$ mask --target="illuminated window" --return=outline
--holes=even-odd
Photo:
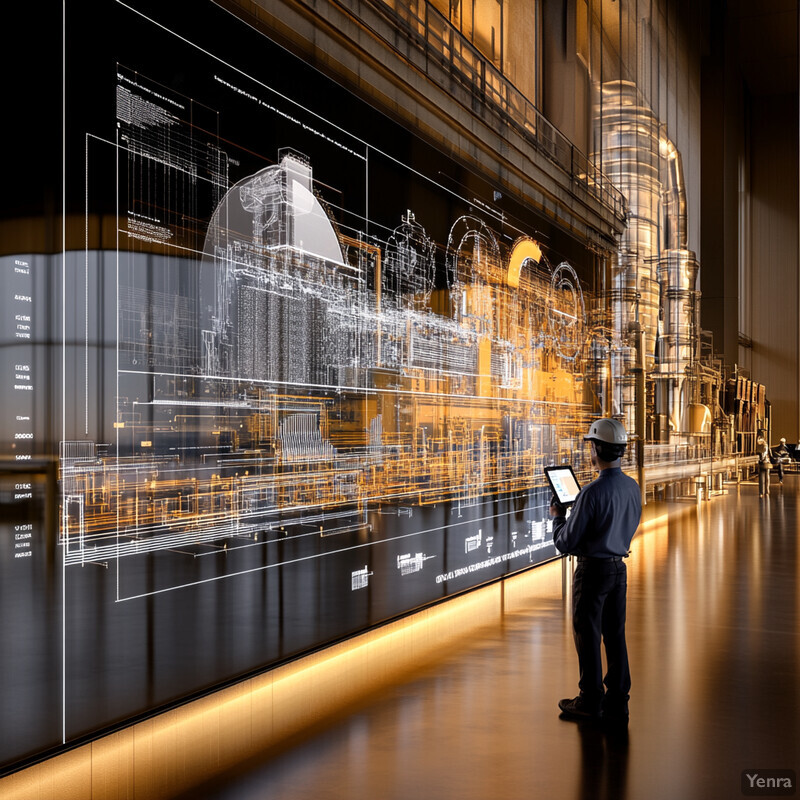
[[[496,66],[502,70],[503,38],[502,34],[503,14],[503,4],[498,0],[473,0],[473,44]]]
[[[502,71],[503,63],[504,36],[503,32],[504,14],[503,0],[432,0],[432,5],[448,18],[453,27],[461,33],[464,38],[479,50],[481,54]]]
[[[427,44],[447,59],[452,61],[456,69],[477,85],[482,82],[493,83],[493,92],[499,97],[502,93],[496,80],[498,73],[512,83],[529,102],[536,103],[539,48],[539,0],[523,0],[513,3],[502,0],[427,0],[384,0],[411,29],[418,29],[427,40]],[[490,74],[483,69],[483,63],[493,66],[497,72]]]

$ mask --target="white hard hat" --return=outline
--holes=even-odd
[[[595,440],[609,444],[624,445],[628,443],[628,435],[622,423],[615,419],[611,418],[603,418],[597,420],[592,423],[587,434],[584,436],[584,440]]]
[[[787,439],[782,437],[780,440],[781,443],[785,444]]]

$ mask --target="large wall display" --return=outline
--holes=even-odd
[[[57,259],[23,254],[4,258],[3,374],[15,376],[2,389],[3,503],[16,511],[0,525],[2,764],[4,769],[484,582],[554,557],[542,467],[567,460],[586,478],[581,436],[594,409],[586,368],[586,277],[544,240],[541,221],[225,12],[209,3],[105,3],[101,35],[80,4],[67,3],[65,46],[65,251]],[[48,524],[34,472],[52,456],[58,468],[58,509]]]

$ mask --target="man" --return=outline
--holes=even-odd
[[[579,696],[558,702],[563,718],[587,719],[604,717],[605,721],[627,723],[629,693],[631,682],[625,634],[627,575],[624,560],[641,518],[641,498],[638,483],[621,471],[620,460],[626,449],[628,438],[624,426],[616,419],[604,418],[593,422],[584,440],[590,441],[592,466],[599,471],[599,477],[581,489],[568,520],[562,506],[553,498],[549,513],[554,519],[554,542],[558,551],[578,557],[573,580],[573,629],[580,670]],[[602,639],[605,647],[608,669],[603,680],[600,645]]]
[[[774,449],[773,454],[777,468],[779,480],[781,485],[783,484],[784,472],[784,465],[790,463],[790,454],[786,444],[786,440],[783,436],[780,440],[780,444]]]
[[[759,497],[769,496],[770,492],[770,472],[772,464],[770,449],[765,439],[759,436],[757,440],[758,473],[759,487]]]

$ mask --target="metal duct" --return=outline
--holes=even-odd
[[[681,155],[670,140],[664,138],[661,144],[662,156],[662,184],[664,249],[659,260],[658,275],[661,291],[662,334],[659,341],[659,377],[664,383],[658,393],[663,405],[658,410],[668,413],[672,430],[681,433],[695,433],[698,412],[689,413],[689,409],[694,407],[686,382],[695,360],[695,349],[699,337],[696,323],[698,294],[695,290],[698,267],[695,253],[687,249],[686,198]]]
[[[611,264],[612,283],[609,298],[614,336],[611,349],[613,412],[624,417],[628,430],[634,430],[635,384],[631,370],[635,362],[636,337],[640,326],[644,333],[644,360],[647,371],[654,369],[658,325],[660,293],[654,269],[660,250],[661,178],[660,129],[653,112],[643,103],[634,83],[616,80],[602,85],[602,101],[599,118],[603,170],[627,198],[629,213],[627,229],[622,234],[618,251]]]
[[[666,250],[659,261],[659,281],[661,285],[661,299],[663,332],[659,340],[659,361],[657,379],[665,383],[659,389],[660,411],[668,414],[672,430],[676,432],[689,432],[685,426],[686,418],[685,410],[688,403],[684,386],[688,371],[693,364],[697,337],[695,321],[696,314],[697,294],[694,288],[698,270],[698,265],[693,252],[688,250]]]
[[[644,334],[644,365],[647,372],[655,372],[657,414],[669,418],[671,432],[689,432],[697,415],[686,414],[691,399],[685,382],[691,371],[698,337],[696,280],[698,269],[695,254],[687,248],[687,206],[681,155],[663,132],[663,128],[632,82],[612,81],[601,86],[602,102],[599,118],[603,169],[628,199],[629,221],[612,264],[612,287],[608,296],[614,340],[611,348],[613,412],[623,416],[630,430],[634,430],[635,382],[631,369],[635,364],[635,337],[640,326]]]
[[[664,223],[664,245],[666,250],[687,250],[687,231],[686,220],[687,216],[685,187],[683,174],[682,161],[680,154],[670,140],[664,139],[662,145],[664,160],[662,171]]]

